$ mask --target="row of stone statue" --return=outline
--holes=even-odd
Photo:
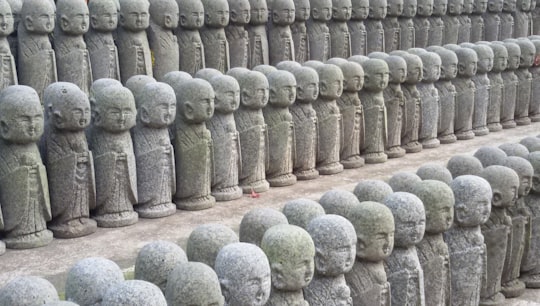
[[[281,211],[269,208],[255,208],[245,214],[241,222],[238,235],[228,227],[217,224],[207,224],[196,227],[188,239],[185,253],[176,243],[156,241],[146,245],[139,251],[135,264],[135,280],[125,281],[121,271],[113,262],[100,258],[87,258],[76,263],[67,273],[65,297],[70,302],[49,305],[93,305],[100,300],[102,305],[229,305],[242,306],[271,305],[305,305],[320,306],[343,305],[505,305],[505,299],[519,296],[528,288],[540,288],[540,212],[539,208],[540,194],[540,137],[526,137],[519,143],[506,143],[498,147],[481,147],[473,155],[456,155],[449,160],[446,167],[436,164],[425,164],[415,172],[397,172],[387,182],[376,180],[362,180],[352,192],[342,190],[327,191],[318,202],[307,199],[298,199],[287,202]],[[14,279],[0,290],[0,305],[31,305],[18,302],[30,295],[42,304],[58,299],[54,287],[43,280],[33,277]]]

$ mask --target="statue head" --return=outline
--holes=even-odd
[[[474,157],[478,159],[482,164],[484,168],[493,165],[502,165],[507,156],[505,152],[499,148],[492,146],[482,146],[474,153]]]
[[[493,51],[490,46],[489,46],[485,44],[477,44],[472,47],[472,48],[477,54],[478,58],[477,71],[479,73],[487,73],[491,71],[493,67],[494,63],[494,55]]]
[[[463,8],[462,10],[462,14],[472,14],[474,9],[474,1],[476,0],[464,0]]]
[[[319,96],[326,99],[337,99],[342,96],[343,88],[343,82],[344,78],[341,70],[338,66],[330,64],[324,64],[316,68],[319,75]]]
[[[256,71],[261,73],[265,75],[265,77],[268,77],[269,74],[278,70],[275,66],[265,64],[261,64],[252,68],[252,71]]]
[[[351,19],[354,20],[366,20],[369,14],[369,0],[351,0],[352,8],[351,15]]]
[[[387,258],[393,252],[395,228],[393,215],[390,209],[381,203],[370,201],[366,201],[359,204],[352,208],[348,218],[353,225],[357,236],[356,251],[357,258],[361,261],[379,262]]]
[[[517,44],[513,42],[493,42],[499,44],[503,44],[506,48],[508,53],[508,57],[507,66],[506,70],[514,70],[519,68],[521,59],[521,50],[518,44]]]
[[[540,39],[531,39],[532,42],[535,46],[535,50],[536,50],[535,54],[535,58],[533,64],[534,67],[538,67],[540,64]]]
[[[6,142],[20,144],[30,144],[38,141],[43,133],[44,123],[44,116],[39,97],[34,89],[30,87],[22,85],[14,85],[6,88],[0,92],[0,137]]]
[[[266,231],[273,226],[281,224],[289,224],[286,216],[278,210],[270,208],[254,208],[245,214],[242,219],[239,230],[239,237],[241,242],[246,242],[260,246],[262,238]]]
[[[518,197],[523,197],[529,194],[532,184],[532,178],[534,170],[530,162],[526,159],[520,157],[514,156],[508,156],[502,165],[509,168],[513,169],[519,177],[520,184],[518,190]]]
[[[388,183],[391,187],[394,192],[412,192],[414,185],[422,180],[416,173],[405,171],[401,171],[396,173],[389,179]]]
[[[464,0],[448,0],[447,9],[447,14],[450,15],[459,15],[462,13],[464,4]]]
[[[44,95],[44,105],[51,108],[46,110],[49,114],[48,116],[50,121],[55,128],[59,130],[74,131],[83,131],[90,123],[90,103],[87,95],[74,84],[66,82],[57,82],[48,86]],[[47,92],[50,88],[55,92]],[[49,97],[52,98],[49,102]]]
[[[23,0],[6,0],[9,4],[12,15],[14,22],[13,26],[14,30],[18,30],[18,25],[21,18],[21,13],[23,2]]]
[[[317,274],[325,276],[338,276],[348,272],[352,269],[356,256],[356,250],[357,238],[354,226],[344,217],[337,215],[323,215],[312,220],[307,227],[307,231],[313,240],[315,247],[315,270]]]
[[[178,27],[179,19],[179,10],[177,2],[174,0],[150,0],[150,6],[149,11],[152,22],[161,27],[166,29],[173,30]]]
[[[227,26],[229,23],[229,6],[227,0],[202,0],[204,8],[205,18],[204,22],[205,26],[217,28],[221,28]]]
[[[500,72],[504,71],[507,67],[508,61],[508,52],[505,46],[504,45],[491,43],[489,45],[491,48],[494,54],[494,58],[492,71],[495,72]]]
[[[307,103],[315,101],[317,99],[319,92],[319,77],[316,71],[309,67],[299,67],[295,69],[294,68],[293,73],[297,82],[296,100],[300,102],[305,102]]]
[[[322,197],[319,200],[319,202],[324,209],[327,214],[333,214],[342,216],[348,219],[348,215],[353,206],[358,206],[359,202],[358,198],[352,193],[348,191],[336,189],[332,189],[324,193]]]
[[[273,288],[280,290],[291,291],[300,290],[309,284],[312,279],[314,271],[314,265],[315,247],[312,239],[307,231],[297,226],[286,224],[281,224],[269,228],[264,235],[261,242],[261,247],[268,258],[270,264],[272,284]]]
[[[417,55],[413,54],[403,54],[403,58],[405,59],[407,67],[407,76],[405,82],[407,84],[416,84],[420,82],[423,78],[423,66],[421,58]]]
[[[434,0],[417,0],[417,15],[419,16],[428,17],[432,15],[434,7]]]
[[[293,0],[272,0],[272,22],[277,25],[290,25],[294,23],[295,17],[295,8]]]
[[[476,175],[478,176],[483,169],[482,163],[476,157],[469,155],[462,154],[458,155],[454,155],[447,163],[447,168],[450,172],[452,174],[452,178],[456,179],[455,178],[461,175]]]
[[[172,87],[165,83],[159,82],[147,83],[143,88],[140,99],[136,100],[137,108],[138,109],[137,113],[139,121],[144,125],[153,128],[163,128],[169,126],[175,121],[176,115],[176,98],[174,90]]]
[[[201,0],[177,0],[177,4],[179,8],[179,26],[183,28],[193,30],[201,28],[204,24],[205,17],[204,16],[204,7]]]
[[[455,200],[454,209],[454,222],[457,226],[464,227],[473,227],[478,226],[484,223],[488,220],[491,211],[492,191],[488,182],[484,179],[480,177],[471,175],[463,175],[454,179],[450,186],[453,191]]]
[[[54,29],[55,23],[54,19],[55,13],[55,8],[50,1],[36,0],[24,0],[21,11],[21,20],[25,29],[29,32],[32,32],[38,34],[47,34],[51,33]]]
[[[276,64],[275,67],[278,70],[284,70],[293,73],[294,69],[301,67],[303,66],[299,63],[295,61],[285,60],[287,61],[282,61]]]
[[[405,82],[407,74],[407,65],[405,60],[401,57],[395,55],[391,55],[387,57],[386,56],[385,60],[389,68],[389,83],[399,84]]]
[[[493,207],[502,208],[513,206],[518,198],[518,190],[520,183],[519,177],[515,171],[507,167],[497,165],[493,165],[485,168],[480,174],[479,176],[485,179],[490,184],[492,191],[492,201],[491,203]]]
[[[316,20],[321,22],[325,22],[330,20],[332,16],[332,0],[312,0],[310,1],[311,5],[311,16],[313,20]]]
[[[266,0],[249,0],[250,5],[251,9],[251,13],[250,24],[253,25],[261,25],[265,24],[268,20],[268,9],[267,5]]]
[[[364,70],[364,89],[368,91],[376,91],[374,92],[382,91],[388,86],[389,76],[389,71],[387,63],[383,60],[377,59],[370,59],[362,65]]]
[[[244,25],[249,24],[251,7],[250,6],[249,0],[228,0],[229,8],[229,18],[230,24]]]
[[[384,201],[384,203],[391,211],[394,217],[395,229],[394,242],[395,246],[405,248],[414,246],[422,240],[424,235],[426,223],[426,217],[424,207],[422,202],[418,197],[411,193],[405,192],[395,192],[387,197]]]
[[[308,20],[310,15],[311,9],[310,1],[308,0],[294,0],[295,12],[295,21],[300,22],[306,21]]]
[[[467,48],[459,48],[456,52],[458,59],[458,75],[465,77],[472,77],[476,75],[477,69],[478,58],[476,53],[474,50]]]
[[[135,32],[144,31],[149,25],[150,15],[149,11],[150,3],[146,0],[120,0],[120,7],[119,22],[120,26],[126,30]]]
[[[441,73],[442,60],[438,54],[434,52],[426,52],[423,54],[419,55],[422,61],[423,69],[423,81],[428,82],[435,82],[439,80]]]
[[[293,104],[296,98],[296,86],[297,86],[295,78],[293,74],[287,71],[282,70],[278,70],[269,74],[267,78],[269,85],[269,98],[268,103],[273,106],[280,107],[287,107]]]
[[[504,143],[500,145],[499,144],[499,148],[505,152],[507,156],[517,156],[522,158],[527,159],[530,152],[529,151],[525,146],[519,143],[514,143],[508,142],[510,143]]]
[[[394,192],[393,191],[389,184],[381,180],[370,179],[366,179],[360,181],[355,187],[353,191],[359,202],[372,201],[382,203],[387,196]]]
[[[310,221],[325,214],[325,211],[321,204],[315,201],[303,198],[293,200],[289,201],[284,205],[283,209],[283,213],[287,218],[289,224],[295,225],[300,227],[306,229]]]
[[[88,8],[90,16],[90,25],[93,29],[97,31],[110,32],[117,28],[118,20],[118,8],[114,0],[93,0],[88,3]]]
[[[150,282],[141,280],[126,280],[110,287],[104,295],[100,305],[104,306],[127,305],[145,305],[166,306],[167,304],[164,294],[156,285]]]
[[[412,191],[422,202],[424,206],[426,217],[426,221],[425,232],[431,234],[437,234],[442,233],[449,229],[453,223],[454,211],[454,196],[451,188],[446,184],[442,182],[434,180],[425,180],[414,184]]]
[[[538,151],[530,153],[528,160],[533,168],[534,172],[532,177],[532,181],[531,188],[530,192],[534,194],[540,194],[540,152]]]
[[[381,20],[385,18],[387,14],[387,0],[379,0],[377,1],[369,1],[369,18],[374,19],[379,19]]]
[[[536,52],[536,48],[532,41],[527,38],[519,38],[516,42],[520,48],[521,53],[520,58],[520,68],[528,68],[532,66],[533,66],[535,59]]]
[[[56,29],[61,31],[67,34],[76,35],[83,35],[88,31],[89,27],[89,10],[86,1],[82,0],[58,0],[56,3]]]
[[[183,121],[193,123],[201,123],[206,121],[211,118],[214,112],[214,101],[215,95],[212,86],[207,81],[200,79],[190,79],[176,86],[172,85],[175,91],[177,102],[177,116]]]
[[[14,16],[7,0],[1,0],[0,3],[0,36],[3,37],[10,35],[14,30]]]
[[[246,108],[253,109],[259,109],[263,108],[267,104],[269,97],[269,86],[268,81],[264,74],[256,71],[246,71],[237,78],[240,86],[240,95],[241,105]]]
[[[520,140],[520,144],[521,144],[526,147],[529,152],[531,153],[536,151],[540,151],[540,138],[532,136],[528,136]]]
[[[447,10],[448,0],[434,0],[432,16],[438,16],[442,17],[442,16],[446,15]]]
[[[364,71],[361,65],[354,62],[346,61],[342,64],[338,65],[342,71],[344,77],[343,86],[343,91],[353,92],[357,92],[363,88],[364,82]]]
[[[473,13],[478,14],[482,14],[486,12],[488,7],[488,1],[490,0],[474,0],[473,5]],[[501,7],[502,5],[502,0],[501,2]]]
[[[404,4],[403,11],[401,15],[401,16],[411,18],[415,17],[417,13],[417,0],[404,0]]]
[[[351,17],[352,5],[351,0],[332,0],[332,18],[333,20],[342,21],[347,21],[351,19]]]
[[[173,71],[169,72],[164,76],[162,81],[172,86],[175,84],[179,84],[188,80],[192,79],[191,75],[189,73],[181,71]]]
[[[404,5],[404,0],[388,0],[387,3],[387,16],[398,17],[402,14]]]
[[[217,254],[224,246],[239,242],[239,238],[233,230],[226,226],[219,224],[210,223],[197,226],[191,233],[188,239],[186,249],[186,254],[189,261],[195,261],[204,263],[210,267],[214,267]]]
[[[237,80],[231,76],[225,75],[216,75],[210,79],[210,83],[214,89],[215,95],[215,111],[222,114],[228,114],[233,112],[239,107],[240,101],[240,88]]]
[[[517,0],[504,0],[503,3],[503,10],[504,12],[508,12],[512,13],[516,11]]]
[[[4,285],[0,290],[0,300],[3,305],[32,304],[41,304],[48,305],[60,303],[59,300],[58,293],[53,284],[52,284],[47,280],[43,278],[35,276],[17,276]]]
[[[127,80],[125,86],[132,92],[135,99],[136,104],[140,103],[141,96],[144,86],[149,83],[153,83],[157,81],[153,77],[146,75],[134,75]]]
[[[488,0],[487,9],[488,12],[494,13],[498,13],[502,12],[503,8],[503,0]]]
[[[202,79],[206,81],[210,82],[211,78],[215,77],[214,76],[222,75],[224,74],[220,71],[214,68],[212,68],[206,67],[208,68],[204,68],[197,71],[194,76],[196,78]]]
[[[200,306],[207,305],[224,306],[224,298],[221,292],[220,283],[216,274],[212,268],[205,264],[198,262],[186,262],[178,265],[169,275],[165,292],[165,296],[168,305],[189,306]]]
[[[93,120],[93,125],[111,133],[119,133],[128,131],[135,125],[137,112],[134,96],[128,88],[120,86],[111,85],[104,88],[95,94],[95,104],[92,111],[94,115]]]
[[[258,246],[247,243],[233,243],[223,247],[218,253],[214,267],[220,283],[223,296],[227,305],[244,306],[264,306],[269,297],[271,288],[271,274],[269,262],[264,252]]]
[[[418,168],[416,174],[423,180],[435,180],[440,181],[446,184],[450,184],[452,180],[452,176],[449,170],[445,167],[439,164],[431,163],[427,163]]]

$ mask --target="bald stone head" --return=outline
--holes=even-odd
[[[177,0],[179,11],[179,26],[185,29],[189,30],[193,30],[201,28],[204,24],[205,17],[204,16],[204,7],[201,0],[187,0],[189,1],[181,0]]]
[[[325,211],[321,204],[315,201],[308,199],[302,198],[289,201],[284,205],[283,209],[283,213],[287,218],[289,224],[295,225],[306,229],[310,221],[318,217],[325,215]]]
[[[441,165],[432,163],[422,165],[417,171],[416,174],[423,180],[435,180],[440,181],[446,184],[450,184],[452,180],[452,175],[448,169]]]
[[[49,120],[56,129],[70,131],[83,131],[90,123],[90,104],[87,95],[74,84],[66,82],[58,82],[52,84],[47,87],[46,92],[48,94],[44,94],[44,105],[50,106],[49,113]],[[47,89],[52,89],[53,93],[49,92]]]
[[[6,88],[0,92],[0,137],[5,141],[9,143],[22,144],[29,144],[38,141],[43,133],[44,125],[44,116],[39,97],[34,89],[30,87],[22,85],[14,85]]]
[[[229,24],[229,6],[227,0],[202,0],[205,16],[204,25],[213,28],[223,28]]]
[[[394,242],[396,247],[406,248],[414,246],[422,240],[425,232],[426,218],[424,207],[422,202],[418,197],[413,194],[405,192],[395,192],[384,199],[384,203],[391,211],[394,217],[395,227],[395,233]]]
[[[240,102],[240,87],[237,80],[231,76],[225,75],[217,75],[212,77],[209,81],[213,88],[215,93],[215,112],[223,114],[228,114],[233,112],[238,109]]]
[[[140,95],[140,99],[136,101],[138,110],[137,114],[140,121],[143,125],[153,128],[163,128],[169,126],[175,121],[176,115],[176,96],[173,88],[168,84],[160,82],[152,82],[145,85]]]
[[[214,101],[215,95],[212,86],[207,81],[200,79],[192,79],[184,82],[175,87],[173,84],[177,101],[177,116],[183,121],[193,123],[201,123],[211,118],[214,112]]]
[[[187,258],[191,261],[195,261],[204,263],[211,267],[214,267],[216,256],[221,248],[229,244],[239,242],[239,238],[234,231],[226,226],[219,224],[203,224],[194,229],[188,238],[186,249]]]
[[[340,215],[347,218],[349,213],[353,207],[359,204],[358,198],[352,193],[348,191],[342,190],[334,189],[328,191],[320,198],[319,202],[322,206],[327,214],[333,214]]]
[[[432,180],[425,180],[414,184],[412,191],[423,203],[426,215],[426,223],[425,232],[431,234],[437,234],[442,233],[450,228],[453,223],[454,213],[454,196],[451,188],[446,184],[440,181]]]
[[[518,199],[519,177],[515,171],[507,167],[497,165],[486,167],[486,168],[478,175],[488,181],[491,187],[493,195],[491,203],[493,207],[502,208],[513,206]]]
[[[128,31],[137,32],[143,31],[149,26],[150,16],[149,9],[151,4],[146,0],[120,0],[119,25]]]
[[[56,3],[56,29],[61,31],[67,34],[74,35],[83,35],[88,31],[89,27],[89,10],[85,0],[58,0]]]
[[[116,4],[115,0],[93,0],[88,2],[88,8],[90,16],[90,25],[94,30],[102,32],[109,32],[113,31],[117,28],[118,22],[118,8]]]
[[[267,77],[269,84],[269,98],[268,103],[273,106],[278,107],[288,107],[293,104],[296,98],[296,87],[297,85],[296,80],[293,74],[287,71],[281,70],[277,70],[277,71],[270,73]]]
[[[469,155],[459,154],[461,155],[455,155],[449,160],[447,164],[447,168],[450,172],[452,174],[452,178],[455,178],[461,175],[479,175],[483,168],[482,163],[476,157]]]
[[[279,211],[271,208],[254,208],[244,215],[240,224],[239,235],[240,241],[254,244],[260,247],[261,240],[266,231],[273,226],[281,224],[288,224],[287,217]]]
[[[493,165],[502,165],[507,156],[505,152],[499,148],[491,146],[483,146],[478,149],[474,154],[474,155],[482,164],[484,168]]]
[[[379,180],[361,180],[355,187],[353,192],[360,202],[368,201],[381,202],[389,195],[393,192],[392,188],[386,182]]]
[[[418,182],[423,181],[416,173],[401,171],[396,173],[389,179],[388,184],[394,192],[402,191],[400,192],[411,192],[414,185]]]
[[[387,87],[389,79],[389,69],[387,64],[384,60],[376,59],[370,59],[363,63],[362,66],[364,70],[364,89],[368,91],[378,92],[383,90]]]
[[[405,59],[399,56],[391,55],[387,57],[386,56],[385,60],[389,68],[389,83],[399,84],[405,82],[407,75],[407,65]]]
[[[526,159],[520,157],[514,156],[508,156],[502,165],[508,167],[512,169],[516,172],[519,177],[520,182],[518,192],[518,197],[523,197],[527,195],[530,191],[532,183],[532,178],[534,170],[530,162]]]
[[[487,221],[491,211],[492,191],[488,182],[484,179],[480,177],[471,175],[463,175],[454,179],[450,186],[453,191],[455,200],[454,209],[454,222],[456,226],[465,227],[473,227],[481,225]]]
[[[221,292],[220,284],[217,276],[212,268],[203,263],[195,262],[186,262],[178,265],[169,275],[165,292],[166,301],[168,305],[188,306],[193,305],[209,305],[224,306],[224,298]]]
[[[337,99],[342,96],[343,88],[343,82],[344,78],[341,70],[338,66],[330,64],[324,64],[317,67],[316,69],[319,75],[319,96],[327,100],[332,100]]]
[[[21,19],[23,26],[26,31],[34,33],[43,35],[51,33],[54,30],[55,22],[54,18],[55,14],[55,8],[50,1],[36,0],[24,0],[21,11]]]
[[[296,99],[299,102],[309,103],[314,101],[317,99],[319,91],[319,78],[317,73],[314,68],[306,67],[298,67],[293,70],[293,73],[297,82]]]

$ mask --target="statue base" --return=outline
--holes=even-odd
[[[520,296],[525,292],[525,283],[517,279],[515,279],[501,285],[501,293],[507,298],[512,298]]]
[[[405,149],[406,153],[417,153],[422,151],[422,145],[417,141],[412,141],[404,145],[402,145],[402,148]]]
[[[77,218],[66,222],[61,224],[49,224],[48,229],[52,231],[55,238],[75,238],[89,235],[97,231],[97,221],[87,218]]]
[[[432,138],[430,139],[426,139],[421,141],[422,147],[423,149],[427,149],[436,148],[440,146],[440,141],[436,138]]]
[[[533,114],[531,115],[530,113],[529,117],[532,122],[540,122],[540,114]]]
[[[506,121],[501,123],[503,128],[504,129],[515,128],[517,125],[515,121],[513,120],[508,120],[510,121]]]
[[[488,135],[490,131],[487,126],[483,126],[485,127],[481,127],[473,128],[473,132],[475,136],[483,136]]]
[[[531,288],[536,289],[540,288],[540,274],[526,274],[522,273],[520,277],[520,280],[525,283],[526,288]]]
[[[241,188],[236,185],[237,186],[228,187],[212,190],[211,194],[216,200],[217,201],[228,201],[237,199],[242,197],[243,193]]]
[[[474,132],[471,130],[467,130],[469,131],[466,131],[455,133],[457,139],[460,140],[469,140],[474,138],[475,136]]]
[[[516,124],[520,126],[529,125],[531,124],[531,121],[529,117],[523,117],[521,118],[515,118],[515,120]]]
[[[346,159],[340,160],[340,163],[343,165],[344,169],[351,169],[358,168],[364,166],[365,162],[365,160],[361,157],[358,155],[353,155],[355,156],[351,156]]]
[[[291,173],[286,173],[288,174],[284,174],[273,177],[267,177],[266,179],[271,187],[282,187],[289,186],[294,184],[298,181],[297,180],[296,176]]]
[[[482,306],[501,306],[505,304],[505,299],[504,295],[499,292],[496,293],[496,294],[488,298],[482,298],[480,301],[479,305]]]
[[[503,128],[501,124],[499,123],[489,123],[488,126],[489,132],[498,132],[502,130]]]
[[[455,143],[457,140],[456,136],[453,134],[449,134],[445,135],[442,135],[438,136],[438,138],[441,144],[446,144]]]
[[[250,194],[253,192],[259,193],[268,191],[270,186],[269,185],[268,181],[264,180],[260,180],[244,185],[243,186],[241,182],[239,186],[241,188],[244,194]]]
[[[297,178],[297,180],[310,180],[315,179],[319,177],[319,172],[315,169],[310,169],[308,170],[303,170],[295,171],[294,173]]]
[[[320,175],[330,175],[339,173],[343,172],[344,168],[342,164],[338,162],[333,162],[333,163],[317,166],[317,170],[318,170]]]
[[[172,215],[176,212],[176,205],[172,203],[163,203],[161,204],[145,207],[134,206],[140,218],[160,218]]]
[[[138,214],[134,211],[125,211],[121,212],[107,214],[92,216],[93,219],[96,220],[98,228],[99,227],[111,228],[127,226],[134,224],[138,221]]]
[[[365,163],[370,164],[383,163],[387,161],[387,156],[385,153],[381,152],[375,152],[373,153],[368,153],[364,155],[364,157]]]
[[[1,240],[0,242],[0,255],[3,255],[5,253],[6,249],[5,242],[4,244]]]
[[[194,198],[184,198],[186,199],[175,198],[174,201],[178,209],[191,211],[202,210],[210,208],[214,206],[216,202],[215,198],[210,195],[205,195],[207,196],[202,196]]]
[[[405,156],[406,152],[405,149],[404,149],[399,146],[394,146],[385,151],[385,155],[386,154],[388,158],[399,158]]]
[[[48,245],[53,239],[53,233],[46,229],[39,232],[29,234],[11,238],[7,237],[3,238],[4,244],[5,242],[5,247],[12,249],[27,249],[40,247]]]

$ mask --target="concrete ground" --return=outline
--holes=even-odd
[[[390,160],[384,164],[368,165],[358,169],[347,170],[340,174],[322,177],[311,181],[303,181],[289,187],[273,188],[269,191],[261,194],[259,198],[252,198],[247,195],[238,200],[218,203],[213,209],[193,212],[178,211],[175,215],[160,219],[141,219],[137,224],[127,227],[112,229],[99,228],[97,232],[89,236],[75,239],[55,239],[50,245],[41,248],[25,250],[8,250],[0,259],[0,287],[18,275],[34,275],[44,277],[52,282],[63,293],[66,271],[79,260],[87,257],[98,256],[113,260],[123,269],[129,270],[133,268],[137,252],[147,243],[154,240],[167,240],[177,243],[185,249],[187,239],[192,230],[198,225],[206,223],[219,223],[230,227],[237,232],[242,216],[251,209],[257,207],[271,207],[279,209],[289,200],[302,197],[317,200],[326,191],[334,188],[352,191],[357,182],[363,179],[376,179],[387,180],[395,171],[414,171],[423,164],[428,162],[444,164],[455,154],[472,153],[480,146],[488,145],[495,146],[507,142],[517,142],[527,136],[535,136],[540,134],[540,122],[495,133],[469,140],[441,146],[435,149],[425,150],[419,153],[409,154],[402,158]],[[530,305],[540,305],[540,290],[527,290],[524,296],[507,301],[507,305],[519,306]]]

